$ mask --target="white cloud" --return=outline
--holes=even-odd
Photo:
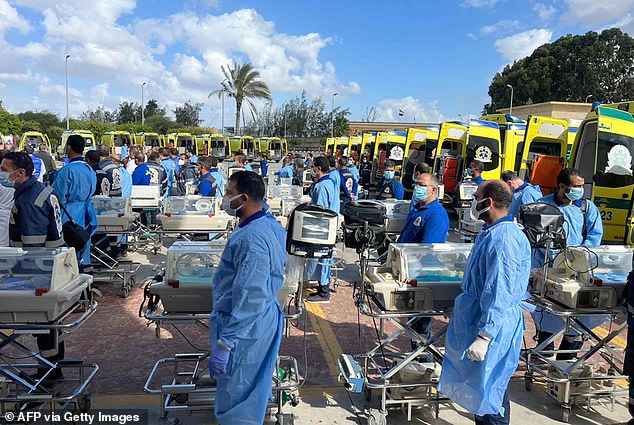
[[[487,36],[494,33],[500,33],[502,34],[511,32],[518,29],[521,25],[519,21],[515,20],[502,20],[492,25],[488,25],[481,27],[480,32],[481,36]]]
[[[25,33],[29,31],[30,27],[29,23],[21,16],[19,15],[18,11],[14,8],[5,0],[0,0],[0,35],[4,34],[5,30],[12,28],[16,28]]]
[[[527,31],[521,32],[508,37],[497,40],[494,45],[496,49],[507,61],[512,62],[530,55],[536,48],[550,41],[554,32],[548,29],[533,29]]]
[[[498,3],[505,0],[464,0],[461,4],[462,7],[485,8],[489,8],[494,6]]]
[[[634,2],[631,0],[603,0],[599,1],[591,0],[565,0],[568,9],[563,18],[565,23],[572,24],[583,24],[589,26],[599,26],[612,23],[620,19],[628,13],[634,12]]]
[[[400,118],[401,121],[412,122],[441,122],[447,119],[439,110],[436,101],[426,105],[422,104],[419,100],[410,96],[399,99],[385,99],[378,102],[375,107],[376,113],[376,121],[396,121]],[[404,111],[404,116],[399,118],[399,109]]]
[[[467,33],[467,37],[473,40],[478,40],[478,37],[474,34],[470,32],[471,33]]]
[[[549,5],[542,3],[538,2],[533,5],[533,9],[537,14],[540,19],[544,21],[548,21],[552,19],[557,12],[557,8],[553,5]]]
[[[312,96],[326,96],[336,91],[343,97],[361,92],[360,85],[354,81],[344,82],[339,79],[334,64],[320,59],[320,52],[333,41],[317,33],[287,34],[277,31],[273,22],[265,19],[254,10],[246,9],[220,15],[205,13],[179,13],[158,19],[137,20],[128,26],[120,24],[121,16],[133,12],[136,6],[135,0],[112,0],[108,2],[81,2],[77,0],[14,0],[16,5],[37,10],[43,18],[37,24],[44,28],[44,35],[23,47],[4,45],[0,38],[0,56],[14,60],[12,69],[3,67],[0,60],[0,83],[4,75],[32,69],[34,73],[49,76],[54,83],[64,82],[64,53],[69,53],[69,82],[71,87],[81,84],[84,88],[83,101],[71,102],[71,115],[77,115],[83,111],[73,108],[97,106],[106,102],[106,107],[115,108],[121,99],[136,98],[142,82],[147,82],[146,92],[170,108],[187,100],[207,103],[207,94],[216,88],[224,78],[219,66],[239,62],[252,62],[274,94],[285,93],[295,94],[305,90]],[[13,10],[15,16],[0,23],[0,31],[8,25],[25,27],[14,9],[6,9],[6,1],[0,0],[0,18]],[[40,88],[39,95],[51,102],[58,103],[55,84],[48,88]],[[218,0],[192,0],[198,6],[209,8],[217,7]],[[42,84],[24,85],[24,87],[38,87]],[[24,98],[25,104],[33,101]]]

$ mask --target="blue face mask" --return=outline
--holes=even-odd
[[[385,179],[390,180],[394,179],[395,175],[395,172],[393,171],[385,171],[384,175],[385,177]]]
[[[347,164],[348,167],[350,167],[354,165],[352,161],[348,161]]]
[[[471,176],[469,177],[473,176],[473,173],[471,169],[470,168],[466,170],[467,176]]]
[[[416,186],[414,187],[413,196],[414,200],[418,202],[422,202],[426,200],[429,196],[426,189],[426,186]]]
[[[418,179],[418,174],[413,174],[411,178],[412,178],[412,181],[415,185]]]
[[[10,188],[14,188],[15,186],[15,181],[10,181],[9,178],[12,173],[4,172],[0,171],[0,184],[3,186]]]
[[[565,193],[565,196],[570,200],[574,202],[575,201],[582,199],[584,194],[584,190],[583,188],[571,187],[569,192]]]

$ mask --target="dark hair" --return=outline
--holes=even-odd
[[[77,134],[73,134],[68,137],[68,138],[66,142],[66,146],[69,146],[72,152],[76,154],[83,154],[84,149],[85,145],[85,141],[83,137]]]
[[[283,161],[283,165],[286,166],[291,164],[292,160],[290,157],[286,156],[287,157],[284,157]]]
[[[26,145],[23,151],[29,155],[32,155],[34,152],[34,150],[32,146],[28,145]]]
[[[218,159],[213,156],[211,156],[210,159],[210,164],[212,168],[216,168],[218,165]]]
[[[474,160],[470,163],[469,168],[472,168],[481,173],[484,169],[484,165],[481,161],[475,160]]]
[[[27,177],[31,177],[33,173],[34,169],[34,165],[32,159],[27,153],[23,152],[8,152],[2,159],[11,160],[15,167],[15,169],[25,169]]]
[[[329,161],[326,157],[322,156],[318,156],[320,157],[315,158],[313,162],[313,166],[318,168],[324,173],[328,173],[330,165],[329,166]]]
[[[386,160],[385,163],[384,168],[388,169],[386,168],[390,167],[394,167],[396,166],[394,162],[390,160]]]
[[[262,177],[256,173],[251,171],[242,171],[242,170],[232,174],[229,178],[229,180],[234,182],[239,193],[247,194],[253,201],[260,202],[263,200],[265,193],[265,186]]]
[[[148,160],[156,161],[159,157],[159,153],[155,151],[152,150],[148,155]]]
[[[340,158],[339,156],[338,162],[337,160],[339,166],[342,167],[348,166],[347,165],[347,157],[343,156],[341,156]]]
[[[583,178],[583,176],[580,172],[579,170],[572,168],[565,168],[558,174],[557,179],[557,184],[563,184],[567,186],[571,185],[571,177],[574,176],[578,176],[582,178]]]
[[[163,156],[167,158],[170,156],[170,150],[167,148],[163,148],[159,149],[159,155]]]
[[[302,169],[304,166],[304,160],[300,159],[302,158],[298,158],[294,160],[294,167],[297,169]]]
[[[110,153],[110,147],[104,144],[100,144],[98,147],[98,152],[101,158],[102,157],[109,157]]]
[[[170,154],[173,155],[178,156],[179,154],[179,153],[178,149],[174,148],[171,148],[170,150]]]
[[[190,152],[190,153],[194,154],[194,152],[193,147],[187,147],[186,150],[186,152]]]
[[[207,170],[209,170],[214,167],[211,164],[211,157],[207,156],[203,156],[205,157],[199,157],[198,161],[198,165]]]
[[[517,174],[513,171],[509,170],[505,170],[501,175],[501,180],[507,183],[514,180],[518,179],[518,178]]]
[[[242,164],[246,164],[247,162],[246,156],[245,155],[240,153],[241,154],[236,155],[236,161],[242,163]]]
[[[336,162],[335,157],[330,155],[330,156],[327,157],[328,163],[329,161],[329,166],[330,168],[334,168],[336,164]]]
[[[414,168],[413,174],[415,174],[417,172],[421,174],[425,173],[429,173],[431,168],[429,165],[423,162],[419,163],[417,163]]]
[[[85,160],[90,163],[99,163],[100,156],[100,152],[99,152],[95,150],[91,150],[85,153]]]
[[[513,196],[507,184],[499,180],[493,180],[485,183],[482,192],[483,199],[487,198],[491,198],[495,204],[497,208],[508,209],[513,200]]]
[[[313,154],[309,152],[306,154],[307,158],[309,158],[307,157],[313,158]]]
[[[143,163],[145,158],[144,159],[144,155],[140,152],[134,156],[134,159],[137,164],[137,165]]]

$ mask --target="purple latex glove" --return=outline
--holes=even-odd
[[[220,375],[225,374],[227,366],[229,360],[230,350],[226,349],[227,348],[217,345],[212,349],[209,359],[208,364],[210,375],[212,379]]]

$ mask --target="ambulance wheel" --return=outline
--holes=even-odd
[[[571,413],[571,408],[569,407],[563,407],[562,410],[562,422],[567,423],[569,422],[569,418]]]
[[[81,413],[86,413],[90,410],[91,406],[91,397],[90,393],[84,393],[79,396],[78,397],[76,401],[76,406],[77,410]]]
[[[530,392],[532,390],[533,384],[533,380],[532,376],[528,375],[525,375],[524,380],[525,387],[526,391]]]
[[[368,413],[367,424],[368,425],[387,425],[387,413],[384,413],[377,409],[369,409]]]

